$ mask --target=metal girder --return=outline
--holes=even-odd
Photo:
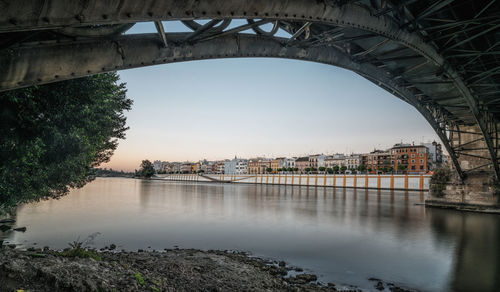
[[[159,64],[217,58],[258,57],[268,57],[283,58],[312,61],[341,67],[355,72],[395,95],[416,108],[433,127],[452,157],[453,164],[463,179],[463,173],[454,150],[442,126],[438,120],[442,118],[439,108],[432,108],[419,102],[418,98],[405,88],[397,84],[389,73],[370,64],[355,63],[349,55],[331,47],[318,47],[305,49],[286,44],[288,40],[284,38],[268,37],[240,34],[224,36],[198,43],[192,44],[181,42],[190,34],[186,33],[168,34],[169,47],[163,47],[155,34],[125,35],[106,41],[95,41],[91,40],[71,42],[66,44],[55,44],[44,46],[22,46],[11,52],[11,56],[0,55],[0,65],[7,70],[0,71],[0,84],[4,87],[19,87],[34,84],[39,84],[74,78],[104,72]],[[21,84],[16,80],[25,80]],[[57,76],[52,74],[58,72]]]
[[[409,19],[416,19],[407,14],[408,5],[416,1],[405,1],[404,4],[387,6],[374,9],[356,2],[336,1],[280,0],[202,0],[196,1],[174,0],[143,0],[139,6],[135,0],[117,0],[103,1],[97,0],[77,1],[55,0],[19,0],[15,2],[0,2],[0,33],[5,32],[44,30],[56,30],[69,27],[105,24],[119,24],[143,21],[207,19],[266,19],[299,23],[325,24],[359,30],[374,36],[384,37],[410,49],[417,55],[426,59],[428,64],[439,68],[441,81],[435,80],[436,84],[442,81],[450,80],[466,102],[474,119],[485,139],[493,164],[496,176],[500,179],[500,171],[497,159],[497,153],[492,141],[493,130],[487,121],[495,120],[493,114],[483,109],[476,97],[464,82],[461,75],[449,64],[443,54],[449,47],[438,52],[435,45],[429,44],[420,32],[411,32],[401,27]],[[492,31],[498,27],[494,26],[466,39],[459,39],[452,49],[465,44]],[[103,66],[97,71],[89,70],[88,74],[106,71],[107,67]],[[15,71],[11,77],[19,77],[27,73]],[[16,86],[23,86],[27,80],[16,80]],[[52,76],[59,76],[59,70],[52,70]],[[431,7],[432,13],[439,11],[438,6]],[[479,16],[485,11],[484,7],[475,17]],[[345,44],[348,40],[334,40]],[[373,66],[366,61],[362,66]],[[218,37],[205,42],[218,41]],[[315,49],[317,47],[308,47],[306,51]],[[14,62],[16,55],[7,62]],[[6,68],[15,68],[8,63]],[[419,16],[427,21],[429,17]],[[495,87],[499,84],[487,83]],[[349,41],[356,41],[355,36]],[[458,117],[448,117],[453,120]],[[62,67],[70,67],[69,64]]]

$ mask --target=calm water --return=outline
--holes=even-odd
[[[16,225],[29,227],[27,233],[9,232],[5,240],[22,244],[26,247],[37,245],[63,249],[70,242],[97,232],[102,233],[93,241],[97,248],[114,243],[125,250],[170,248],[231,249],[247,251],[258,256],[282,260],[320,275],[320,281],[356,285],[367,290],[373,290],[373,283],[368,281],[369,276],[379,278],[424,291],[500,291],[500,216],[430,209],[415,204],[423,201],[424,194],[399,192],[331,189],[282,186],[179,183],[115,178],[100,178],[81,189],[72,191],[70,195],[58,200],[45,201],[19,207]]]

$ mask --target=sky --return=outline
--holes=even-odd
[[[355,73],[333,66],[304,61],[264,58],[241,58],[194,61],[145,67],[120,71],[121,82],[127,83],[128,95],[134,102],[132,110],[126,113],[128,129],[125,140],[121,140],[110,162],[100,166],[127,171],[138,169],[142,159],[169,161],[197,161],[203,159],[214,160],[237,157],[263,157],[296,156],[319,153],[359,153],[388,148],[399,142],[416,143],[439,140],[432,128],[413,107]],[[150,23],[135,26],[130,33],[151,32],[154,28]],[[181,30],[173,24],[166,29]]]

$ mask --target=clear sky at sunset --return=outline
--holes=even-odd
[[[384,149],[398,142],[416,142],[438,140],[437,136],[422,116],[411,106],[356,74],[337,67],[309,62],[277,59],[247,58],[197,61],[162,65],[119,71],[122,81],[127,83],[128,96],[134,100],[133,108],[127,115],[127,123],[130,128],[125,139],[121,141],[110,162],[101,167],[128,170],[138,169],[141,159],[176,161],[196,161],[205,158],[211,160],[229,158],[236,156],[248,158],[258,156],[272,157],[283,156],[295,156],[312,153],[336,153],[368,152],[375,148]],[[132,32],[142,32],[139,26]]]

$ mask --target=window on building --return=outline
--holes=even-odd
[[[415,170],[415,166],[414,165],[410,167],[412,168],[410,169]]]
[[[423,163],[423,159],[420,159],[420,163]]]
[[[415,160],[413,159],[412,158],[411,163],[415,163]]]
[[[422,164],[420,167],[420,170],[423,170],[424,168],[424,166]]]

